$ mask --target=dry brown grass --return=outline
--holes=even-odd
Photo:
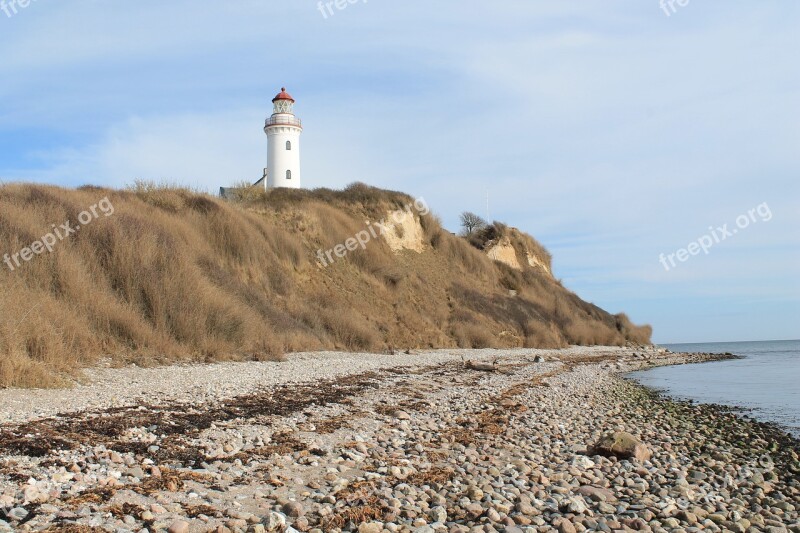
[[[634,325],[626,314],[620,313],[615,316],[617,328],[626,339],[633,343],[645,345],[650,344],[653,330],[650,325],[638,326]]]
[[[526,323],[524,328],[525,338],[525,347],[534,348],[547,348],[552,349],[565,348],[569,344],[560,330],[554,322],[543,322],[531,320]]]
[[[101,216],[55,247],[53,252],[39,255],[12,272],[0,262],[0,387],[48,387],[68,384],[78,369],[108,357],[115,363],[161,364],[176,361],[259,360],[280,358],[287,351],[338,349],[358,351],[438,347],[563,346],[566,342],[583,344],[648,342],[650,330],[633,326],[625,315],[613,316],[579,299],[547,275],[533,269],[518,272],[494,262],[464,240],[444,230],[432,214],[421,218],[428,252],[394,254],[381,239],[323,269],[317,263],[315,251],[330,248],[365,228],[365,220],[376,221],[414,201],[407,195],[356,184],[344,190],[277,190],[228,202],[177,187],[138,183],[128,190],[116,191],[93,187],[71,190],[35,185],[0,186],[0,254],[17,252],[67,220],[75,223],[78,214],[107,196],[115,208],[113,216]],[[509,287],[519,292],[511,298]]]

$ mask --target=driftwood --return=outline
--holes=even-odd
[[[461,358],[465,368],[469,370],[472,370],[488,372],[495,372],[508,373],[508,371],[498,364],[498,358],[494,358],[491,363],[473,362],[473,361],[464,359],[463,354]]]
[[[491,364],[487,363],[474,362],[469,360],[465,360],[465,366],[467,369],[491,372],[499,371],[500,370],[496,363]]]

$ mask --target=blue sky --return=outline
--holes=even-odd
[[[138,178],[178,182],[211,191],[240,180],[258,178],[266,160],[266,138],[262,130],[273,97],[284,84],[298,101],[295,112],[304,120],[303,177],[305,187],[340,187],[357,180],[423,197],[453,230],[461,210],[485,211],[488,191],[491,217],[532,233],[553,252],[555,275],[585,299],[654,326],[656,342],[800,338],[800,60],[800,3],[690,0],[668,16],[656,0],[627,0],[599,2],[510,0],[441,2],[361,0],[324,17],[316,0],[121,2],[36,0],[10,17],[0,12],[0,179],[74,186],[88,183],[120,187]],[[712,248],[666,270],[658,260],[697,240],[766,202],[772,218],[759,217]]]

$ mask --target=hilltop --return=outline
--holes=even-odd
[[[625,315],[612,315],[572,293],[553,277],[550,255],[535,239],[513,228],[496,223],[469,240],[447,232],[425,204],[405,194],[355,184],[345,189],[244,191],[232,202],[186,190],[140,185],[127,191],[85,186],[77,190],[37,185],[0,186],[0,253],[10,254],[0,268],[0,386],[52,386],[67,383],[78,369],[99,363],[152,365],[186,361],[265,360],[280,358],[286,352],[336,349],[361,352],[437,348],[531,347],[556,348],[570,344],[595,345],[649,344],[651,328],[634,326]],[[68,222],[80,230],[58,230]]]

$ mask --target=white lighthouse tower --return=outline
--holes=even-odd
[[[280,93],[273,100],[274,107],[273,113],[266,121],[264,130],[268,138],[268,154],[265,185],[266,190],[281,187],[290,188],[301,188],[300,157],[300,136],[302,132],[302,121],[293,114],[294,99],[282,88]]]

